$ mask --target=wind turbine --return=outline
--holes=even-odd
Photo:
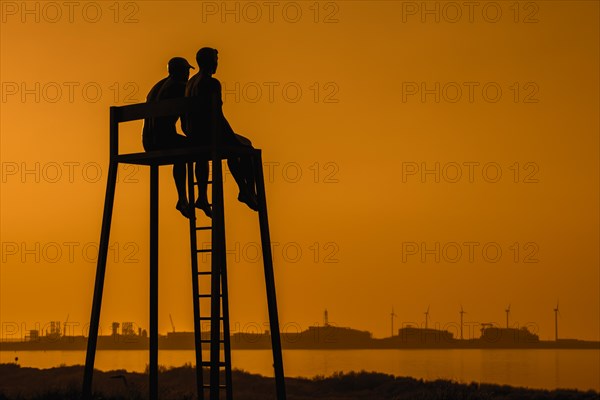
[[[428,329],[428,321],[430,306],[429,304],[425,313],[424,312],[425,316],[425,329]]]
[[[506,318],[506,327],[508,330],[509,326],[509,317],[511,305],[509,304],[507,308],[506,310],[505,308]]]
[[[391,337],[395,336],[394,335],[394,318],[398,316],[394,313],[394,309],[392,305],[391,315],[390,313],[391,321]]]
[[[169,312],[169,317],[173,332],[174,334],[176,331],[175,326],[171,315]]]
[[[65,321],[63,325],[63,329],[62,336],[66,336],[67,334],[67,325],[69,318],[70,314],[68,314]]]
[[[465,311],[464,313],[463,307],[461,304],[460,315],[460,339],[463,340],[463,314],[467,313]]]
[[[556,308],[554,308],[555,324],[555,341],[558,341],[558,323],[559,307],[559,303],[557,299]]]

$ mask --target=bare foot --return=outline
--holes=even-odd
[[[258,202],[255,195],[249,191],[239,192],[238,199],[239,201],[244,203],[251,209],[255,211],[258,211]]]
[[[195,203],[195,207],[200,209],[204,212],[207,217],[212,218],[212,212],[211,205],[209,204],[207,199],[201,199],[199,197]]]
[[[190,217],[190,209],[189,204],[187,201],[183,201],[179,200],[176,205],[176,208],[184,217],[189,219]]]

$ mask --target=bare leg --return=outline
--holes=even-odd
[[[252,157],[249,156],[241,158],[241,162],[243,166],[243,169],[245,177],[246,184],[249,191],[254,195],[256,195],[256,190],[254,170]]]
[[[248,205],[253,211],[258,211],[258,204],[254,190],[254,182],[252,170],[252,165],[250,161],[248,163],[244,162],[239,158],[230,158],[228,161],[228,166],[238,186],[240,192],[238,196],[238,200]],[[250,171],[246,170],[249,166]]]
[[[239,157],[238,162],[240,166],[240,172],[242,175],[246,185],[247,190],[256,196],[255,180],[253,164],[252,159],[250,156]],[[249,139],[243,136],[236,133],[235,138],[237,142],[242,144],[242,146],[246,147],[253,148],[252,143]]]
[[[258,201],[256,195],[252,158],[248,156],[228,159],[228,165],[231,172],[238,185],[240,192],[238,196],[238,200],[248,205],[253,211],[258,211]],[[233,133],[232,144],[243,147],[252,148],[252,142],[247,138],[239,134]]]
[[[237,184],[240,191],[241,192],[245,191],[247,186],[244,175],[242,167],[241,167],[239,158],[227,158],[227,164],[232,175]]]
[[[196,180],[198,183],[198,196],[196,201],[195,206],[203,211],[207,217],[212,217],[211,207],[208,201],[207,194],[207,186],[209,171],[209,167],[208,160],[203,160],[195,162],[195,170]]]
[[[175,183],[178,195],[178,200],[176,208],[184,217],[189,218],[189,205],[187,200],[186,191],[186,168],[185,164],[179,163],[173,165],[173,176]]]

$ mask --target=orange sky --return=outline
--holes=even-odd
[[[280,315],[284,330],[320,323],[326,307],[332,323],[369,330],[379,337],[389,335],[391,306],[399,317],[394,324],[424,324],[423,313],[430,303],[430,326],[456,324],[462,303],[468,323],[505,322],[504,308],[511,303],[511,324],[531,327],[544,339],[553,338],[553,306],[560,299],[560,336],[599,340],[599,95],[599,5],[594,1],[483,2],[472,10],[458,2],[427,2],[439,15],[423,13],[420,2],[381,1],[297,2],[226,2],[180,1],[80,2],[71,9],[58,2],[2,2],[0,49],[1,238],[0,311],[3,338],[13,324],[28,330],[52,320],[77,322],[76,333],[89,321],[94,274],[93,249],[99,238],[108,156],[108,106],[142,101],[153,84],[165,76],[168,58],[181,55],[193,63],[196,49],[209,45],[220,50],[218,77],[226,90],[224,111],[232,126],[264,151],[267,191]],[[101,323],[107,331],[111,321],[134,321],[146,329],[148,322],[148,170],[121,167]],[[268,321],[261,264],[255,260],[258,226],[256,215],[235,201],[236,189],[230,176],[225,184],[232,329],[243,330]],[[187,223],[174,208],[176,196],[168,168],[161,169],[160,331],[170,330],[169,313],[179,331],[193,328]],[[141,151],[141,122],[123,126],[121,151]]]

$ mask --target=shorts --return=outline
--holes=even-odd
[[[151,151],[172,149],[185,148],[191,145],[189,139],[184,136],[177,134],[162,137],[155,142],[152,142],[144,137],[143,140],[143,144],[145,151]]]

